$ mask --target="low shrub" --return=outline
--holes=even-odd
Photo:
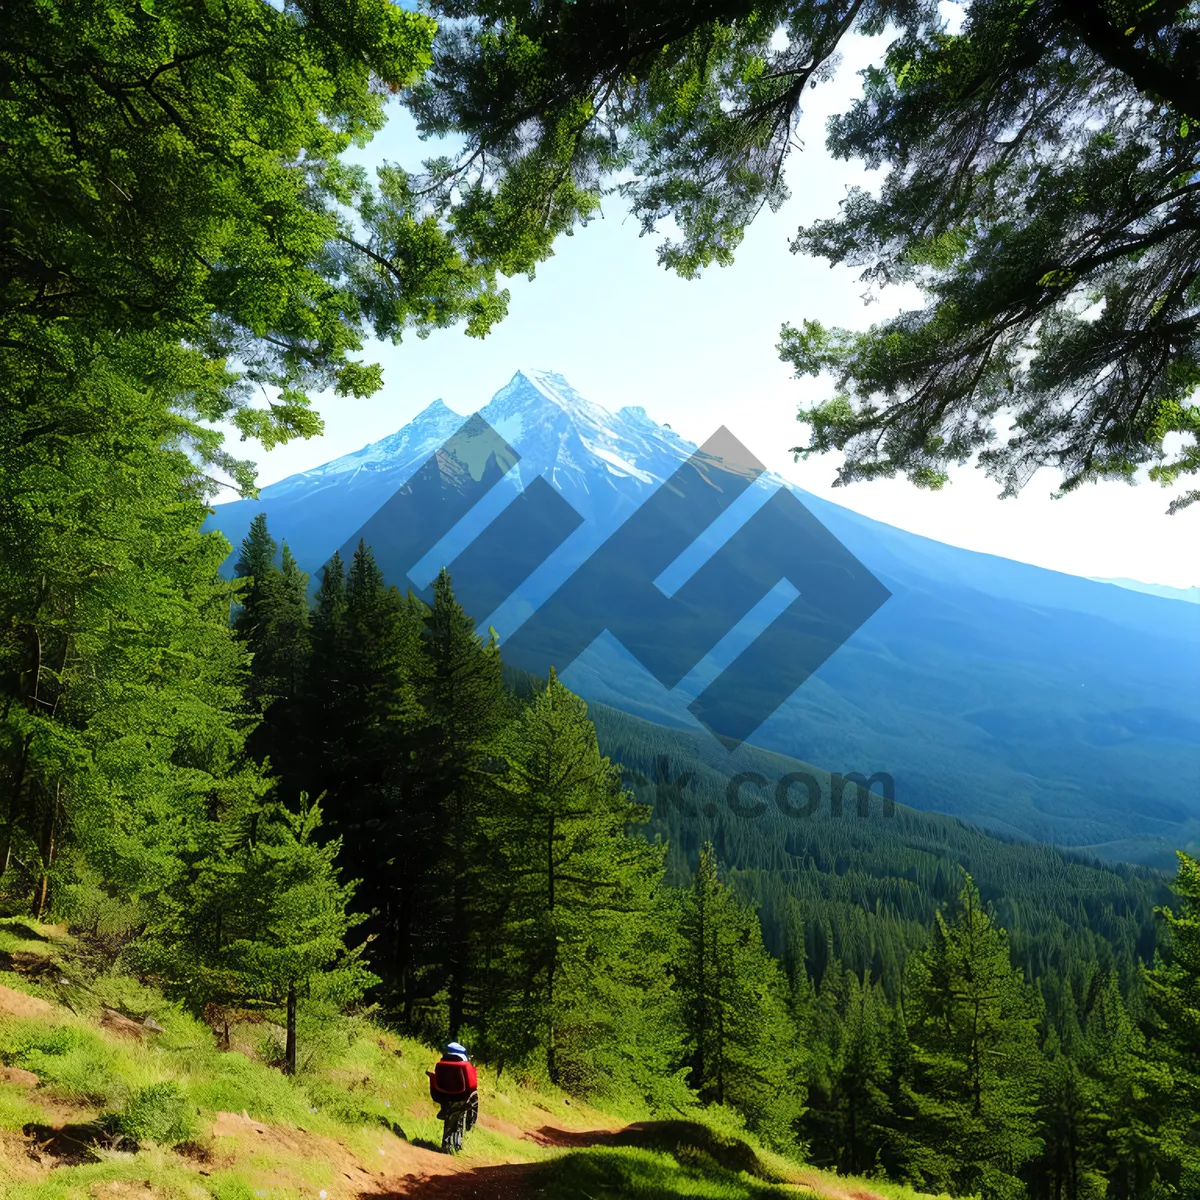
[[[132,1096],[119,1112],[108,1117],[106,1123],[111,1130],[139,1144],[150,1142],[165,1146],[174,1146],[191,1140],[198,1132],[197,1111],[181,1087],[174,1082],[164,1081],[141,1089]]]

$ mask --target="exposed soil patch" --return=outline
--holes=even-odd
[[[143,1181],[130,1181],[115,1180],[93,1183],[89,1191],[96,1200],[158,1200],[161,1194],[148,1183]]]
[[[402,1182],[396,1190],[378,1191],[363,1194],[361,1200],[461,1200],[522,1200],[526,1197],[537,1197],[541,1191],[538,1181],[540,1164],[507,1164],[451,1173],[411,1178]]]
[[[11,1179],[15,1182],[33,1181],[42,1177],[46,1171],[27,1154],[28,1142],[18,1131],[0,1131],[0,1180]]]
[[[55,1019],[59,1018],[60,1010],[46,1000],[0,985],[0,1012],[10,1016]]]
[[[328,1200],[371,1195],[403,1194],[403,1180],[447,1172],[460,1173],[464,1170],[450,1156],[412,1144],[380,1131],[373,1153],[365,1161],[342,1141],[300,1130],[266,1125],[251,1119],[248,1114],[218,1113],[213,1125],[213,1162],[224,1157],[220,1139],[236,1137],[249,1144],[266,1158],[277,1156],[281,1159],[315,1159],[329,1166],[333,1177],[326,1187]]]
[[[516,1140],[520,1140],[526,1137],[526,1132],[518,1126],[510,1122],[486,1113],[481,1113],[478,1122],[480,1127]],[[419,1111],[416,1115],[422,1115]]]
[[[638,1146],[650,1149],[668,1149],[698,1165],[706,1158],[726,1169],[766,1179],[771,1178],[751,1148],[740,1142],[722,1139],[703,1126],[687,1121],[641,1122],[616,1129],[571,1130],[547,1125],[523,1135],[540,1145],[572,1151],[594,1146]],[[532,1200],[543,1194],[546,1163],[508,1164],[464,1170],[454,1168],[453,1160],[434,1155],[440,1162],[438,1170],[410,1176],[393,1188],[381,1187],[360,1193],[359,1200]],[[813,1192],[824,1200],[885,1200],[879,1194],[860,1188],[843,1187],[814,1175],[799,1178],[793,1186]],[[481,1118],[481,1125],[506,1133],[517,1127],[493,1118]]]
[[[798,1186],[811,1190],[826,1200],[885,1200],[885,1198],[871,1191],[856,1187],[845,1186],[813,1175],[800,1175],[797,1180]]]
[[[53,973],[58,969],[56,963],[50,958],[38,953],[15,950],[13,951],[0,951],[0,969],[36,979]]]
[[[30,1088],[37,1087],[40,1078],[34,1073],[20,1068],[0,1066],[0,1082],[13,1084],[17,1086]]]

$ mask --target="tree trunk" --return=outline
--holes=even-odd
[[[31,732],[22,739],[21,748],[9,797],[6,822],[0,840],[0,877],[6,872],[11,864],[13,838],[21,806],[21,797],[25,789],[28,757],[33,736]]]
[[[455,1042],[459,1039],[465,1013],[466,975],[468,969],[466,937],[467,909],[465,868],[464,803],[460,784],[454,799],[454,814],[451,843],[453,847],[453,896],[448,960],[449,988],[449,1038]]]
[[[557,959],[557,943],[553,942],[551,946],[547,985],[547,1011],[548,1015],[546,1063],[548,1075],[552,1083],[557,1084],[557,1063],[555,1043],[554,1012],[554,994]],[[553,813],[549,817],[547,842],[548,910],[551,916],[551,927],[552,935],[554,930],[555,886],[555,869],[553,853],[555,822]]]
[[[282,1073],[293,1076],[296,1072],[296,992],[295,984],[291,983],[288,988],[287,1002],[285,1060]]]
[[[61,780],[56,784],[55,795],[44,824],[41,848],[42,864],[42,871],[35,899],[35,915],[40,921],[46,906],[48,891],[48,875],[55,858],[57,825],[61,796]]]

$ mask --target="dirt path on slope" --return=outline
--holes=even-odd
[[[546,1161],[465,1168],[457,1166],[449,1156],[433,1172],[413,1174],[383,1191],[361,1193],[360,1200],[534,1200],[545,1192],[540,1179]],[[555,1147],[567,1152],[595,1146],[640,1146],[653,1149],[671,1146],[685,1125],[682,1121],[640,1122],[616,1129],[571,1130],[549,1125],[525,1133],[523,1138],[543,1147]],[[886,1200],[875,1193],[850,1184],[837,1184],[814,1174],[801,1174],[792,1186],[798,1194],[819,1196],[823,1200]],[[757,1164],[751,1149],[739,1143],[747,1156],[743,1162],[739,1149],[726,1147],[726,1153],[733,1156],[722,1164],[734,1170],[747,1170]]]
[[[447,1174],[426,1175],[405,1180],[399,1189],[382,1193],[363,1193],[363,1200],[474,1200],[522,1200],[540,1195],[541,1190],[537,1182],[539,1163],[523,1163],[466,1169]]]

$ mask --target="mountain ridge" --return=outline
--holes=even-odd
[[[1124,578],[1104,578],[1090,577],[1095,581],[1164,598],[1189,603],[1200,604],[1200,586],[1193,586],[1182,588]]]
[[[749,518],[779,487],[787,487],[894,595],[754,736],[755,743],[836,770],[889,767],[910,804],[958,815],[999,831],[1072,845],[1121,847],[1120,856],[1167,863],[1171,848],[1200,838],[1200,698],[1185,680],[1200,677],[1200,607],[941,543],[856,514],[768,473],[743,498],[740,515]],[[505,605],[476,619],[494,622],[503,640],[695,450],[691,442],[655,423],[641,405],[608,410],[585,399],[557,372],[519,370],[479,413],[521,456],[488,496],[489,513],[473,513],[472,537],[538,478],[545,480],[584,520]],[[264,488],[258,499],[219,506],[211,520],[236,546],[257,511],[266,511],[274,537],[287,540],[303,568],[314,573],[336,548],[352,549],[354,540],[431,454],[468,420],[437,400],[404,427],[357,452]],[[587,697],[661,723],[695,727],[685,696],[667,692],[611,638],[602,637],[571,665],[566,682]],[[465,542],[450,535],[426,556],[424,585],[438,565],[453,563]]]

